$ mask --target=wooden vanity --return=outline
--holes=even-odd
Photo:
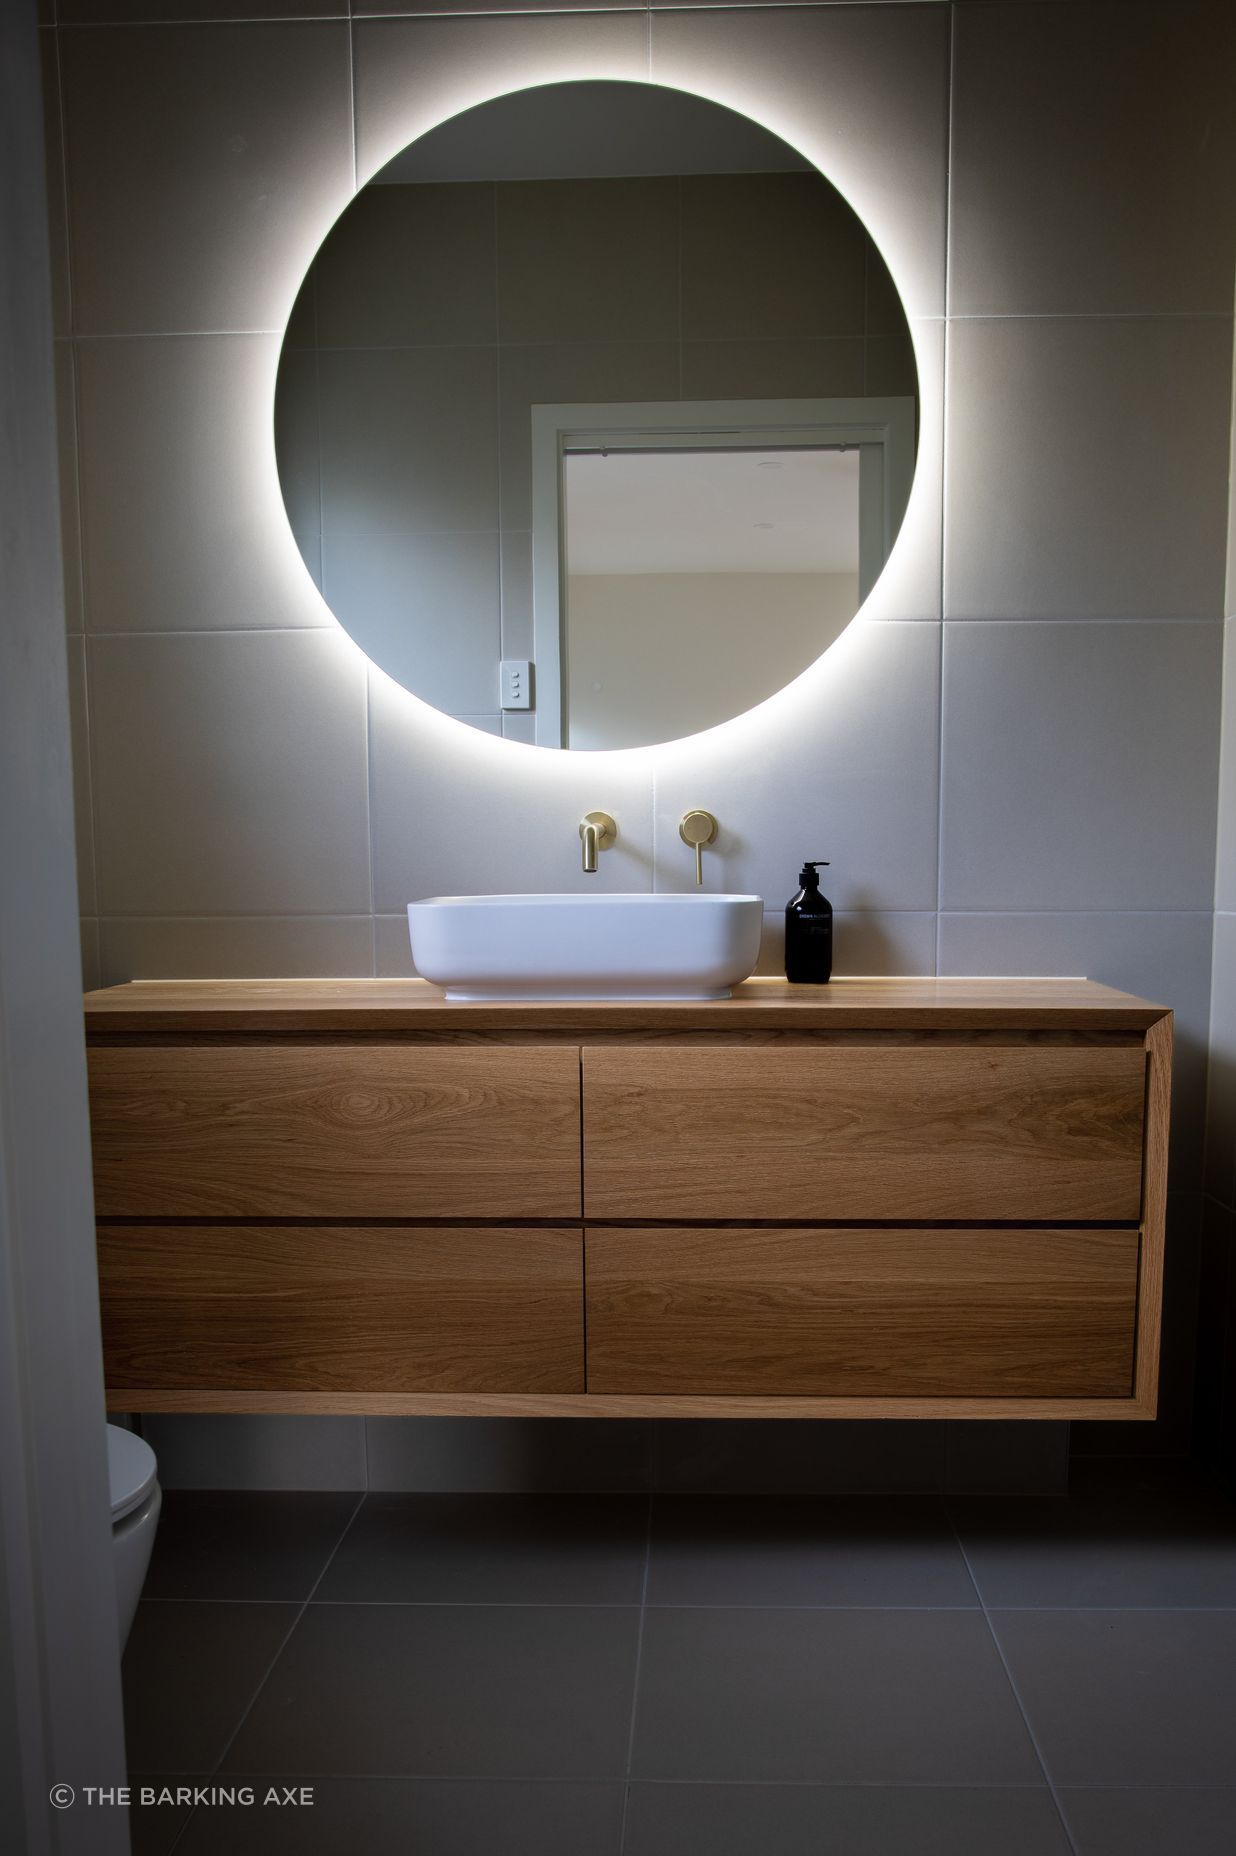
[[[1166,1009],[1083,980],[839,980],[817,989],[757,978],[720,1003],[451,1004],[423,981],[143,982],[89,994],[86,1004],[108,1406],[135,1411],[631,1416],[1152,1418],[1156,1409],[1172,1021]]]

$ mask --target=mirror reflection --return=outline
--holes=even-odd
[[[636,83],[574,83],[521,92],[464,113],[405,149],[350,205],[325,241],[301,289],[283,347],[276,400],[276,451],[286,507],[300,550],[327,603],[371,659],[418,696],[462,720],[513,739],[577,748],[630,747],[692,734],[754,706],[801,673],[845,627],[877,577],[897,532],[913,473],[916,381],[908,326],[888,273],[860,222],[828,182],[775,136],[735,113],[678,92]]]

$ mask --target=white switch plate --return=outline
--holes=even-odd
[[[501,706],[503,710],[529,710],[532,706],[532,663],[527,660],[501,660]]]

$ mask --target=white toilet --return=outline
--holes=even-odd
[[[111,1424],[106,1427],[115,1572],[122,1649],[128,1638],[149,1563],[161,1505],[161,1490],[157,1480],[157,1462],[151,1447],[134,1433]]]

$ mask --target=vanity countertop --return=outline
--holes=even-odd
[[[1002,1030],[1007,1029],[1143,1031],[1167,1015],[1168,1008],[1082,978],[842,977],[820,986],[794,985],[775,977],[755,977],[738,986],[728,1000],[701,1002],[553,1001],[449,1002],[439,989],[419,979],[140,980],[85,994],[86,1028],[91,1035],[226,1032],[307,1033],[484,1032],[577,1034],[730,1031]]]

